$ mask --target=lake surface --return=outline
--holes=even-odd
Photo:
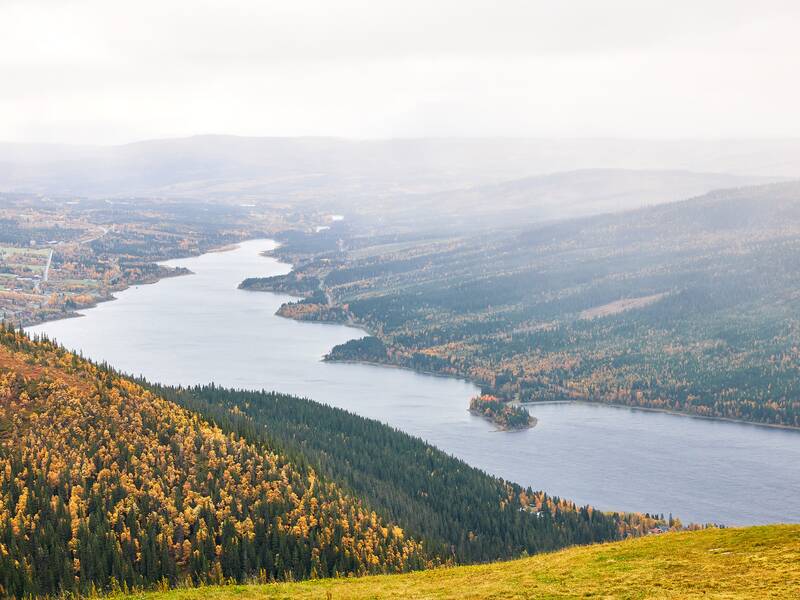
[[[126,372],[170,384],[216,383],[228,387],[275,390],[304,396],[380,420],[422,438],[477,467],[507,479],[600,508],[676,514],[686,521],[750,524],[783,521],[800,522],[800,432],[580,403],[545,404],[531,407],[539,425],[525,432],[499,432],[489,423],[467,412],[468,400],[478,389],[461,380],[416,374],[405,370],[366,365],[323,363],[320,359],[332,346],[363,335],[362,331],[346,326],[295,322],[273,314],[289,296],[235,289],[244,278],[288,273],[290,266],[259,254],[276,246],[271,240],[243,242],[237,249],[165,263],[189,268],[194,274],[133,287],[117,295],[118,299],[84,311],[84,317],[50,322],[29,329],[44,333],[96,360],[104,360]]]

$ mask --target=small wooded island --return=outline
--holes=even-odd
[[[519,406],[508,403],[495,396],[487,394],[482,394],[471,399],[469,409],[471,413],[485,417],[498,425],[501,429],[506,431],[527,429],[536,426],[537,420],[527,410]]]

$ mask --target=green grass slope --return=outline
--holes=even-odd
[[[263,598],[336,599],[379,599],[384,598],[437,599],[611,598],[800,598],[800,525],[775,525],[737,529],[716,529],[668,534],[599,545],[579,547],[513,561],[466,567],[436,569],[404,575],[366,577],[357,579],[321,580],[290,584],[214,587],[145,594],[138,597],[148,600],[215,600]]]

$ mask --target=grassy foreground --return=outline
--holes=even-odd
[[[606,598],[681,598],[690,597],[737,598],[800,598],[800,524],[675,533],[599,545],[580,547],[513,561],[476,566],[438,569],[404,575],[376,576],[353,579],[319,580],[288,584],[210,587],[149,593],[134,596],[146,600],[216,600],[270,598],[329,599],[378,599],[385,598],[440,599],[492,598],[499,599],[590,597]]]

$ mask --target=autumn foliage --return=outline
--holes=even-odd
[[[35,341],[4,327],[0,331],[0,581],[2,595],[40,595],[165,584],[254,580],[271,580],[402,571],[428,565],[421,544],[406,537],[400,528],[384,521],[331,483],[319,480],[312,468],[290,464],[285,457],[220,430],[193,414],[129,381],[46,342]]]

